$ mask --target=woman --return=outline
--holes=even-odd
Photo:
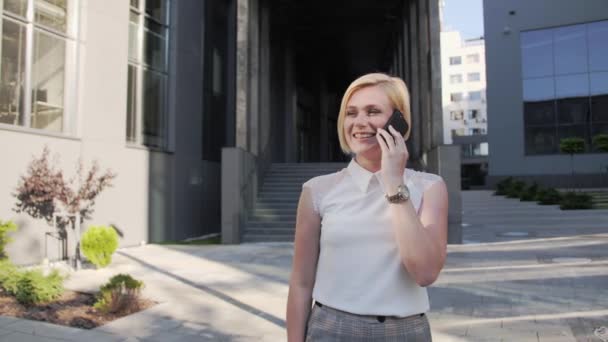
[[[288,341],[431,341],[430,328],[425,313],[430,308],[426,288],[436,280],[446,258],[448,199],[446,185],[439,176],[407,169],[408,153],[405,142],[410,134],[409,130],[403,136],[390,126],[388,131],[382,129],[395,109],[400,111],[411,128],[409,97],[406,85],[401,79],[383,74],[374,73],[361,76],[349,86],[342,99],[337,125],[341,149],[355,156],[347,168],[335,173],[313,178],[304,184],[298,206],[293,263],[287,306],[287,323]],[[311,308],[313,297],[316,304]]]

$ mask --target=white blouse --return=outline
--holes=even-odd
[[[347,167],[338,172],[313,178],[302,185],[311,191],[314,209],[321,217],[320,249],[313,295],[314,300],[330,307],[355,314],[405,317],[411,315],[425,312],[430,308],[426,288],[418,286],[401,261],[389,212],[389,202],[385,199],[379,172],[371,173],[363,168],[353,159]],[[406,169],[404,180],[410,191],[410,200],[416,210],[420,210],[424,191],[442,178],[437,175]]]

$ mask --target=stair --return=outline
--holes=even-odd
[[[242,241],[247,242],[293,242],[295,233],[296,210],[303,183],[316,176],[332,173],[346,167],[346,163],[273,163],[267,172],[252,209],[249,213]]]
[[[608,191],[594,191],[590,192],[586,192],[592,196],[592,200],[593,208],[598,209],[608,209]]]

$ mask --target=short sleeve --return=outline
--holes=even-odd
[[[424,173],[423,190],[425,192],[432,186],[438,182],[439,182],[443,180],[441,176],[435,174],[429,173]]]
[[[324,209],[323,200],[328,193],[343,179],[344,175],[344,171],[340,171],[335,173],[315,177],[309,180],[302,185],[302,187],[310,189],[313,210],[322,217],[324,213]]]
[[[302,185],[302,188],[308,188],[310,192],[312,201],[312,205],[314,212],[318,214],[320,213],[319,207],[319,193],[317,188],[316,190],[315,183],[316,183],[315,178],[309,180]]]

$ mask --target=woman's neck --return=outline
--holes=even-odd
[[[370,158],[365,158],[365,156],[360,155],[356,155],[355,158],[356,162],[362,167],[367,170],[373,173],[377,172],[381,170],[381,160],[380,158],[368,159]]]

